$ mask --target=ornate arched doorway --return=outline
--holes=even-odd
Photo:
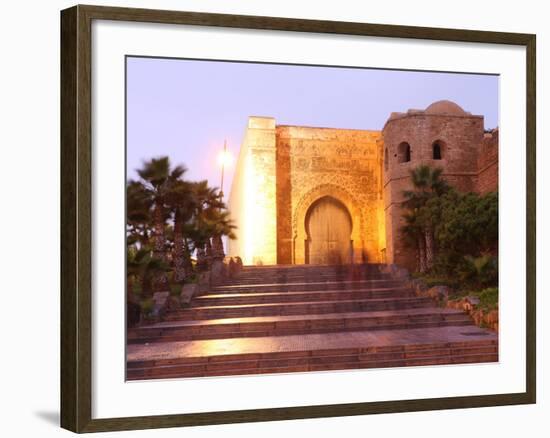
[[[350,263],[353,256],[352,252],[353,244],[351,239],[352,227],[352,221],[350,213],[344,204],[335,198],[330,196],[326,196],[319,199],[311,205],[307,212],[305,219],[305,225],[307,237],[306,244],[306,263],[313,264],[339,264]]]

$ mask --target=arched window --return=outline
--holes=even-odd
[[[388,154],[388,150],[386,147],[384,154],[384,169],[387,171],[389,168],[389,161],[388,163],[389,158]]]
[[[443,154],[444,146],[443,142],[439,140],[436,140],[432,145],[432,153],[433,151],[432,158],[435,160],[440,160],[443,158]]]
[[[398,161],[399,163],[403,163],[411,161],[411,149],[410,145],[406,142],[403,142],[399,144],[398,149]]]

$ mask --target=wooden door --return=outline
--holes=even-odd
[[[310,264],[340,264],[349,263],[351,254],[351,237],[352,225],[349,213],[344,205],[336,199],[329,197],[325,197],[313,204],[306,216],[306,228],[308,236],[307,246],[308,252],[308,256],[306,262]]]

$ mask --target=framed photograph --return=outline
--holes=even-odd
[[[535,35],[358,23],[87,6],[76,6],[61,12],[61,268],[61,426],[76,433],[536,403],[535,275]]]

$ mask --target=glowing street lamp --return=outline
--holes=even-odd
[[[219,196],[220,200],[220,213],[222,210],[223,200],[223,196],[224,173],[225,167],[231,165],[233,161],[233,157],[231,155],[227,150],[227,143],[224,139],[224,146],[223,150],[218,155],[218,163],[221,167],[221,180]],[[221,260],[224,256],[224,247],[221,235],[216,235],[213,239],[213,248],[215,251],[215,256]]]
[[[221,167],[221,177],[220,194],[220,198],[223,199],[223,193],[224,175],[224,171],[226,166],[230,166],[233,162],[233,158],[231,154],[227,150],[226,140],[224,140],[224,149],[218,155],[218,162]]]

